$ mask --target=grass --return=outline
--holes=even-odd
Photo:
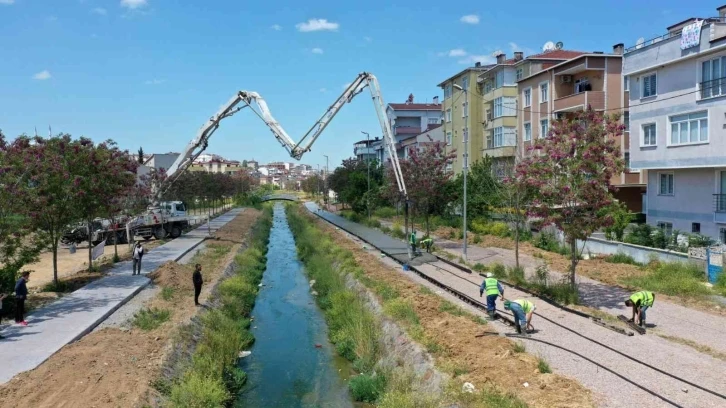
[[[175,293],[175,292],[174,288],[170,287],[163,287],[161,291],[161,296],[165,301],[169,301],[174,297]]]
[[[722,296],[726,296],[726,272],[723,272],[718,276],[713,288],[716,292]]]
[[[495,278],[502,279],[507,277],[507,271],[505,266],[499,263],[496,263],[491,266],[491,272],[494,276]]]
[[[397,320],[404,322],[411,325],[419,325],[420,323],[418,316],[409,302],[402,299],[394,299],[384,305],[384,312]]]
[[[191,359],[180,377],[167,387],[168,397],[167,405],[174,408],[189,407],[197,408],[220,407],[231,403],[246,381],[246,374],[236,366],[239,352],[250,346],[255,341],[249,330],[249,322],[248,317],[253,305],[266,263],[266,253],[272,221],[271,207],[266,206],[263,214],[253,227],[250,245],[245,251],[235,257],[236,273],[219,284],[219,296],[221,307],[201,315],[202,334],[197,344]],[[212,259],[225,256],[220,246],[210,245],[207,253]]]
[[[443,299],[440,303],[439,308],[438,307],[439,312],[443,312],[448,313],[455,316],[461,316],[465,314],[464,310],[448,301],[444,300]]]
[[[385,391],[386,383],[386,379],[384,375],[380,374],[361,374],[350,379],[349,386],[351,394],[355,401],[371,403],[375,403]]]
[[[526,347],[524,343],[520,342],[514,342],[513,345],[513,351],[516,353],[523,353],[526,351]]]
[[[552,371],[548,363],[542,358],[538,358],[538,371],[543,374],[552,373]]]
[[[132,323],[134,326],[140,328],[141,330],[148,331],[154,330],[170,319],[171,312],[166,309],[150,308],[152,309],[146,308],[135,314]]]
[[[691,340],[682,338],[680,337],[664,335],[665,334],[655,333],[659,336],[669,341],[688,346],[702,353],[707,354],[713,357],[721,360],[726,362],[726,353],[721,352],[710,347],[696,342]]]
[[[479,262],[475,264],[474,265],[472,268],[474,271],[479,272],[486,272],[487,270],[487,266]]]
[[[632,256],[620,252],[615,254],[606,257],[602,259],[606,262],[619,264],[640,265]]]
[[[704,281],[705,275],[701,267],[694,263],[686,262],[672,262],[668,263],[654,262],[647,267],[648,272],[646,275],[628,278],[623,280],[626,284],[654,292],[672,296],[702,297],[706,295],[712,294],[712,290],[704,285]]]

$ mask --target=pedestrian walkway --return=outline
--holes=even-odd
[[[116,264],[109,272],[107,276],[92,283],[55,302],[35,311],[27,316],[28,328],[14,325],[2,331],[4,339],[0,340],[0,384],[5,383],[19,373],[35,368],[68,343],[78,340],[130,299],[151,281],[146,276],[131,276],[132,266],[131,260]],[[210,231],[214,232],[236,217],[244,209],[233,209],[182,236],[154,249],[143,257],[141,272],[145,274],[153,271],[165,262],[178,260],[202,242]]]

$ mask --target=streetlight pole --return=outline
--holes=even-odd
[[[324,201],[326,204],[326,210],[327,208],[327,202],[329,198],[328,190],[329,192],[329,190],[327,182],[328,170],[329,172],[328,165],[329,159],[327,155],[323,155],[326,159],[325,173],[324,180],[324,187],[325,191],[324,192],[325,196],[324,197]]]
[[[467,254],[467,184],[468,162],[469,151],[468,150],[468,126],[466,126],[466,122],[468,118],[469,101],[468,100],[468,91],[459,85],[454,83],[453,87],[458,89],[464,92],[467,112],[465,117],[465,129],[463,139],[464,148],[463,179],[463,258],[465,262],[468,261]]]
[[[368,219],[371,220],[370,203],[370,155],[368,149],[370,149],[369,133],[361,131],[361,133],[365,134],[367,138],[367,142],[366,146],[367,148],[366,152],[367,172],[368,189],[367,190],[367,205]]]

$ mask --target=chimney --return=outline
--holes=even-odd
[[[475,65],[475,67],[481,67],[481,62],[476,62]]]
[[[726,18],[726,5],[718,8],[717,9],[721,22],[724,22],[724,18]]]
[[[515,60],[518,61],[522,60],[523,58],[523,52],[515,52],[514,55]]]
[[[440,97],[436,96],[434,97],[433,98],[433,104],[438,105],[439,103],[439,98]]]
[[[613,53],[618,55],[622,55],[624,51],[624,44],[622,43],[618,43],[613,46]]]
[[[506,54],[503,53],[496,56],[496,60],[497,64],[502,64],[505,60],[506,58]]]

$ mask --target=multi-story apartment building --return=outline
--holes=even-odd
[[[444,115],[443,130],[446,139],[447,145],[456,151],[456,156],[453,162],[452,169],[456,174],[460,173],[464,167],[465,140],[467,146],[469,162],[472,163],[482,157],[483,146],[483,137],[477,137],[483,135],[482,114],[482,100],[478,91],[478,75],[490,69],[494,65],[482,65],[478,61],[474,67],[469,67],[442,82],[438,86],[444,89],[444,98],[441,109]]]
[[[483,134],[474,136],[482,138],[482,156],[489,156],[493,159],[492,167],[495,173],[501,177],[505,175],[505,169],[513,164],[516,146],[517,106],[517,76],[517,69],[513,66],[518,62],[523,60],[523,52],[515,52],[514,59],[507,59],[505,54],[496,55],[497,63],[492,68],[478,76],[479,92],[482,97],[482,114]]]
[[[630,92],[630,139],[632,168],[648,169],[646,209],[648,223],[663,228],[668,233],[675,229],[685,232],[701,233],[726,243],[726,6],[717,9],[719,17],[686,20],[669,27],[666,34],[637,44],[624,51],[624,73]]]
[[[366,139],[359,141],[354,144],[354,154],[357,159],[366,161],[371,160],[379,160],[378,154],[376,150],[376,146],[380,144],[380,137],[376,137],[373,139]]]
[[[518,143],[521,155],[526,156],[528,147],[537,139],[546,136],[553,120],[590,107],[595,110],[610,114],[619,113],[623,115],[621,120],[627,122],[628,118],[622,74],[622,44],[617,44],[612,55],[600,52],[586,53],[573,51],[555,50],[527,58],[516,66],[518,70],[522,67],[522,76],[518,83],[521,112],[518,119]],[[625,160],[627,169],[623,173],[614,175],[610,183],[619,190],[613,195],[633,212],[641,212],[645,185],[645,174],[638,171],[632,171],[629,162],[629,147],[628,134],[616,139]]]
[[[398,147],[402,141],[420,134],[430,129],[440,125],[442,120],[442,106],[439,102],[436,96],[431,103],[415,103],[412,93],[406,103],[388,103],[386,110],[386,114],[388,118],[393,132],[393,136]],[[371,141],[371,147],[375,153],[375,157],[382,163],[386,163],[389,159],[387,150],[381,140],[376,142]],[[404,150],[399,148],[397,152],[399,158],[403,158],[405,154]]]

